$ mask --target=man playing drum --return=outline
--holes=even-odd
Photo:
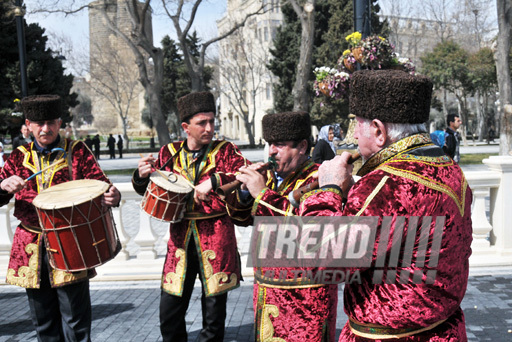
[[[245,221],[250,215],[250,209],[242,212],[238,208],[223,202],[213,190],[222,185],[234,181],[238,170],[248,163],[234,144],[226,141],[213,141],[216,108],[213,95],[208,92],[199,92],[186,95],[178,100],[178,110],[181,121],[181,125],[187,136],[186,141],[170,143],[161,148],[157,160],[151,155],[141,158],[132,180],[135,190],[142,195],[150,181],[149,177],[154,168],[173,172],[182,176],[195,186],[194,195],[188,197],[184,217],[180,222],[171,223],[167,254],[164,265],[160,306],[160,328],[164,341],[187,341],[185,318],[197,273],[202,281],[202,293],[203,327],[198,341],[223,341],[226,312],[227,292],[238,287],[241,275],[233,221]]]
[[[84,142],[61,138],[58,133],[61,123],[62,106],[60,97],[56,95],[27,96],[22,101],[22,108],[26,119],[25,123],[34,136],[35,141],[22,145],[11,154],[0,174],[0,205],[6,205],[15,194],[15,209],[14,214],[21,222],[14,235],[6,282],[10,284],[25,287],[28,296],[31,317],[40,341],[90,341],[91,321],[91,305],[88,279],[95,275],[95,270],[86,270],[78,272],[68,272],[52,269],[48,262],[48,257],[33,200],[41,191],[55,185],[78,179],[95,179],[110,183]],[[119,191],[112,185],[102,198],[102,204],[107,207],[118,206],[121,197]],[[29,180],[27,178],[59,160],[63,160]]]

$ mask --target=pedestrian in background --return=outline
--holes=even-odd
[[[463,124],[459,116],[455,114],[449,114],[447,117],[447,125],[445,139],[445,144],[443,148],[444,152],[452,158],[455,162],[459,163],[460,159],[460,154],[459,150],[460,142],[460,135],[456,130]]]
[[[94,154],[96,159],[99,160],[100,158],[100,141],[99,134],[96,134],[93,138],[92,140],[94,148]]]
[[[313,152],[312,158],[315,163],[320,164],[325,160],[329,160],[335,157],[336,153],[336,148],[333,141],[334,137],[334,127],[329,125],[321,127],[319,134],[318,141],[315,146]]]
[[[19,146],[33,141],[33,139],[28,128],[25,124],[23,124],[20,130],[21,134],[13,139],[13,151]]]
[[[92,151],[93,142],[90,137],[90,135],[87,135],[85,140],[84,141],[84,142],[91,151]]]
[[[122,158],[123,142],[123,140],[122,135],[118,135],[117,145],[119,153],[119,158]]]
[[[6,157],[6,156],[4,152],[4,146],[0,141],[0,170],[4,165],[4,163],[7,158]]]
[[[111,133],[107,141],[107,147],[109,148],[110,158],[111,159],[115,159],[115,143],[116,145],[115,139]]]

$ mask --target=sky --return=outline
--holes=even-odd
[[[55,51],[60,51],[67,59],[66,55],[74,52],[88,54],[89,36],[89,30],[88,11],[84,10],[77,14],[66,16],[62,14],[34,14],[29,12],[42,0],[27,0],[23,1],[27,8],[27,13],[25,16],[27,23],[37,23],[42,27],[46,29],[46,33],[49,38],[49,45]],[[194,28],[198,31],[200,38],[207,39],[217,36],[217,32],[216,21],[224,16],[226,5],[226,0],[204,0],[199,7],[195,21]],[[155,9],[153,17],[153,27],[154,45],[161,46],[160,42],[165,35],[169,35],[172,39],[176,39],[174,27],[169,17],[157,9]],[[64,63],[65,67],[71,68],[71,66]],[[159,0],[154,2],[158,4]],[[63,0],[63,2],[70,0]],[[66,45],[65,47],[59,45]]]

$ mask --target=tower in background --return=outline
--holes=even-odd
[[[145,106],[144,90],[138,79],[138,71],[136,67],[134,54],[123,38],[114,28],[130,37],[132,28],[132,24],[128,7],[128,0],[98,0],[90,3],[89,16],[90,56],[90,77],[92,112],[94,117],[93,126],[101,134],[113,133],[118,134],[123,134],[123,120],[125,121],[129,135],[149,135],[149,128],[142,123],[142,112]],[[146,19],[147,31],[152,37],[152,20],[149,13]]]

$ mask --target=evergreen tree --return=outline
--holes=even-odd
[[[353,31],[353,0],[318,0],[315,7],[315,41],[313,69],[321,65],[335,67],[338,59],[348,46],[345,37]],[[295,79],[295,73],[299,55],[301,29],[299,20],[290,5],[282,5],[283,24],[278,30],[271,53],[273,57],[268,66],[272,73],[279,78],[278,84],[274,87],[274,108],[276,112],[292,110],[293,106],[293,100],[291,92]],[[342,122],[348,114],[348,105],[341,100],[332,101],[316,97],[313,91],[313,70],[311,72],[310,97],[313,105],[311,111],[313,124],[320,125],[338,122]],[[385,35],[385,24],[381,23],[376,14],[381,10],[376,0],[372,0],[372,34]]]
[[[178,43],[166,35],[161,41],[164,58],[162,89],[162,112],[167,122],[167,124],[171,132],[179,134],[180,124],[177,107],[177,102],[179,98],[191,92],[191,80],[189,75],[183,58],[183,54],[180,52]],[[188,37],[189,47],[191,47],[190,54],[195,58],[199,58],[199,48],[201,40],[195,31]],[[205,67],[205,71],[203,75],[205,84],[208,84],[213,76],[213,68],[209,67]],[[144,123],[151,127],[151,123],[149,111],[143,111],[142,118]]]
[[[63,123],[70,122],[69,108],[78,105],[76,93],[70,94],[74,76],[65,73],[61,60],[63,58],[47,47],[48,38],[44,35],[45,30],[35,23],[25,25],[25,31],[28,84],[28,95],[56,94],[61,96],[63,104]],[[13,123],[9,116],[14,109],[13,102],[16,98],[21,99],[21,81],[16,26],[12,5],[8,2],[2,1],[0,5],[0,43],[2,47],[0,53],[0,133],[4,134],[8,133],[12,135],[18,134],[21,124],[21,120]]]

